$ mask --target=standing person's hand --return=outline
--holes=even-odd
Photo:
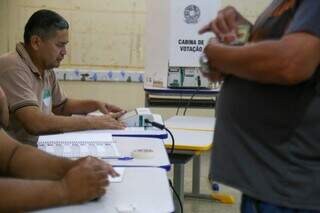
[[[211,38],[205,48],[204,51],[205,56],[207,60],[207,63],[206,63],[209,69],[208,72],[202,72],[203,76],[207,78],[208,78],[209,81],[214,82],[218,82],[222,81],[224,77],[223,73],[220,72],[215,65],[215,60],[211,57],[209,52],[212,45],[219,45],[219,41],[215,38]]]
[[[214,19],[209,23],[202,28],[199,32],[201,34],[208,32],[213,32],[217,37],[220,41],[225,41],[223,42],[229,43],[236,39],[236,32],[235,34],[238,25],[242,24],[246,24],[251,25],[251,23],[242,16],[234,7],[229,6],[219,11],[217,17]]]
[[[98,198],[102,196],[106,193],[106,188],[109,184],[108,175],[111,175],[112,177],[119,176],[112,167],[112,166],[102,161],[92,157],[87,157],[82,159],[81,159],[69,170],[65,176],[61,181],[62,190],[67,203],[65,204],[76,204],[81,203],[92,200]]]
[[[222,81],[223,81],[224,77],[224,75],[220,72],[215,70],[215,71],[208,73],[203,73],[203,76],[207,78],[209,81],[218,83]]]

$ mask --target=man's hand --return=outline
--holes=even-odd
[[[210,58],[209,50],[211,45],[219,45],[219,41],[217,39],[213,38],[212,37],[209,41],[207,46],[205,47],[204,52],[207,58],[208,62],[208,66],[210,70],[210,72],[202,73],[204,77],[208,78],[209,81],[214,82],[218,82],[222,81],[224,76],[223,73],[219,72],[215,65],[215,61],[211,56]]]
[[[221,72],[217,71],[212,71],[214,72],[207,73],[203,73],[203,76],[207,78],[209,81],[214,82],[219,82],[223,81],[224,77],[224,76]]]
[[[235,34],[238,25],[241,24],[252,24],[242,16],[234,7],[229,6],[219,11],[217,17],[209,23],[202,28],[199,32],[201,34],[208,32],[213,32],[217,36],[220,41],[227,39],[230,39],[225,43],[229,43],[235,39],[236,39],[236,32]]]
[[[120,111],[119,113],[107,114],[99,116],[87,116],[87,118],[89,122],[90,128],[97,129],[121,129],[125,128],[125,125],[121,122],[117,120],[118,117],[122,115],[122,114]]]
[[[119,176],[112,167],[112,166],[102,161],[92,157],[87,157],[79,160],[67,173],[64,178],[60,181],[62,188],[63,193],[68,204],[76,204],[81,203],[92,200],[98,198],[102,196],[106,193],[106,188],[109,184],[108,175],[111,175],[112,177]]]
[[[97,101],[96,103],[97,107],[97,111],[98,110],[103,113],[106,114],[110,113],[110,112],[114,113],[118,113],[120,112],[125,113],[125,110],[121,109],[121,108],[114,105],[113,105],[106,103]]]

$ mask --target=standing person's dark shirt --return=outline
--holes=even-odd
[[[262,84],[230,76],[224,82],[217,104],[217,121],[214,140],[215,144],[212,155],[211,173],[214,179],[232,186],[246,194],[263,201],[291,208],[312,209],[320,210],[320,92],[320,86],[318,78],[320,71],[318,67],[314,75],[308,80],[295,86],[284,86],[268,84]],[[259,42],[265,40],[280,40],[284,35],[297,32],[304,32],[320,37],[320,1],[316,0],[285,1],[275,0],[258,19],[252,31],[251,42]]]

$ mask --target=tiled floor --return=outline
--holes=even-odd
[[[227,194],[232,195],[235,199],[235,204],[223,204],[213,200],[203,200],[191,198],[185,198],[184,205],[184,213],[238,213],[239,211],[240,198],[241,196],[240,192],[234,189],[220,184],[220,189],[219,193]],[[200,190],[202,194],[211,194],[212,191],[207,178],[208,174],[210,154],[211,153],[207,152],[201,155],[201,173],[200,178],[201,176]],[[186,164],[185,169],[185,191],[191,192],[192,184],[192,160]],[[172,178],[172,172],[173,171],[169,172],[169,177]]]

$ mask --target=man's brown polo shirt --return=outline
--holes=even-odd
[[[16,46],[16,52],[10,53],[0,56],[0,84],[7,96],[10,114],[10,120],[9,127],[7,130],[10,135],[21,142],[30,144],[35,146],[37,141],[38,136],[31,135],[25,130],[20,122],[14,116],[16,110],[28,106],[37,106],[44,114],[52,114],[52,107],[58,106],[62,104],[67,100],[60,87],[53,70],[46,70],[44,76],[42,77],[29,56],[22,43],[18,43]]]

